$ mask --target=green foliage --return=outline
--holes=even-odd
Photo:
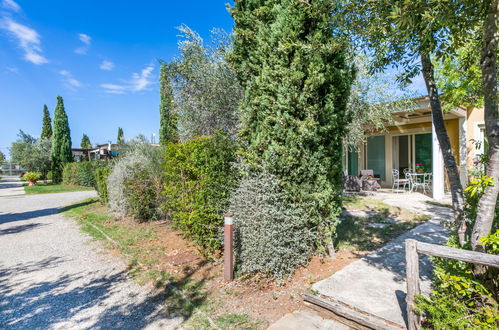
[[[94,175],[96,184],[95,187],[98,193],[101,204],[107,204],[109,200],[108,194],[107,181],[109,176],[111,172],[111,168],[108,166],[104,166],[106,167],[102,167],[95,169]]]
[[[107,180],[107,187],[109,202],[109,206],[112,212],[119,216],[124,217],[129,216],[138,220],[144,220],[157,219],[163,216],[160,206],[164,198],[161,194],[162,188],[162,149],[148,143],[142,136],[141,138],[130,141],[120,149],[120,154],[114,162],[112,169]],[[142,196],[137,195],[144,191],[150,192],[149,188],[155,188],[155,194],[156,199],[154,203],[147,199],[147,204],[141,204],[141,200]],[[144,187],[141,182],[132,182],[139,178],[151,187]],[[156,205],[156,210],[153,212],[151,204]],[[141,206],[145,210],[139,210]],[[146,219],[145,216],[152,217]],[[144,197],[150,197],[150,194]]]
[[[421,296],[417,297],[417,310],[426,317],[427,325],[434,329],[463,329],[467,328],[496,329],[499,325],[499,306],[497,302],[497,297],[478,280],[474,276],[470,264],[454,260],[439,258],[432,258],[435,264],[433,288],[430,298]],[[459,248],[456,237],[452,237],[449,241],[448,245]],[[494,243],[488,247],[492,252],[497,253],[499,250],[493,248]],[[496,233],[493,237],[489,237],[490,241],[497,241]]]
[[[234,142],[224,134],[218,132],[212,137],[199,137],[183,143],[169,143],[166,148],[164,166],[164,193],[166,200],[163,207],[172,220],[175,227],[180,229],[198,245],[202,250],[213,251],[220,248],[221,244],[218,235],[223,226],[223,212],[227,207],[230,192],[235,183],[235,170],[231,164],[234,160],[236,147]]]
[[[43,123],[42,128],[41,139],[50,139],[52,136],[52,128],[50,114],[48,109],[46,105],[44,105],[43,112]]]
[[[39,180],[41,176],[41,174],[36,172],[28,172],[24,174],[23,179],[26,181],[30,181],[35,182]]]
[[[309,226],[317,232],[317,248],[320,253],[324,253],[328,242],[333,238],[341,203],[342,161],[342,141],[349,118],[346,111],[350,89],[354,76],[354,70],[347,60],[346,47],[337,32],[336,27],[331,25],[331,1],[254,1],[242,0],[236,2],[231,11],[236,23],[234,30],[235,35],[234,48],[230,58],[244,88],[244,99],[240,107],[242,114],[242,125],[240,135],[244,147],[243,154],[246,162],[276,176],[282,186],[290,205],[298,205],[307,212],[304,216]]]
[[[65,111],[62,96],[57,96],[57,104],[54,115],[53,126],[52,146],[51,151],[52,164],[51,164],[53,180],[54,183],[60,183],[62,180],[62,172],[65,164],[73,161],[71,146],[72,146],[68,118]]]
[[[238,121],[237,107],[243,95],[241,87],[235,74],[225,59],[227,52],[231,47],[230,37],[223,30],[213,30],[211,46],[205,46],[203,40],[200,35],[183,24],[178,29],[183,40],[179,41],[179,48],[180,56],[164,67],[160,74],[164,93],[161,104],[169,108],[174,106],[175,119],[177,119],[180,137],[184,140],[200,136],[208,136],[213,134],[216,130],[220,129],[231,134],[235,132]],[[173,89],[173,93],[170,92],[169,88]],[[170,99],[173,94],[174,100]]]
[[[233,191],[230,201],[229,212],[234,215],[236,264],[238,273],[265,273],[280,281],[287,275],[291,275],[296,267],[306,263],[312,250],[314,239],[314,232],[308,225],[304,211],[298,207],[289,206],[284,193],[276,177],[268,172],[258,173],[249,173],[247,169],[237,188]]]
[[[147,170],[139,168],[131,173],[131,175],[124,181],[124,194],[128,207],[128,215],[135,220],[141,221],[152,220],[156,220],[160,215],[159,208],[160,210],[160,197],[157,193],[161,191],[161,181],[151,176]]]
[[[0,151],[0,164],[4,162],[6,159],[5,155],[4,153]]]
[[[495,233],[491,233],[490,235],[486,237],[482,237],[480,240],[481,244],[485,247],[487,252],[493,254],[499,254],[499,228]]]
[[[160,144],[165,145],[169,142],[177,142],[178,138],[177,121],[177,115],[175,112],[175,106],[172,87],[170,83],[167,64],[162,61],[160,69],[160,130],[159,134]]]
[[[21,167],[27,171],[41,172],[44,177],[51,167],[51,158],[50,154],[51,146],[51,139],[36,139],[30,135],[25,133],[21,130],[20,130],[16,141],[12,143],[10,150],[11,160],[16,163],[18,163]]]
[[[92,146],[89,137],[85,134],[84,133],[81,142],[80,147],[83,148],[87,149],[92,148]]]
[[[120,126],[118,129],[117,140],[117,144],[122,145],[125,143],[124,135],[123,130]]]
[[[79,162],[67,163],[64,168],[62,176],[64,184],[69,185],[74,185],[90,187],[96,187],[95,172],[96,168],[103,166],[100,162],[90,162],[86,161],[84,162]]]

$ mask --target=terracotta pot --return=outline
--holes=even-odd
[[[36,185],[36,181],[34,180],[29,180],[28,182],[29,186],[33,186]]]

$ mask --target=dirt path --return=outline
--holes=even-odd
[[[24,196],[0,197],[0,329],[56,328],[73,329],[107,329],[176,328],[183,319],[168,316],[161,312],[161,297],[155,297],[129,280],[125,273],[125,264],[101,252],[99,244],[80,232],[75,222],[58,213],[60,207],[83,200],[96,194],[92,191]]]
[[[21,195],[25,194],[24,188],[23,188],[21,180],[16,176],[4,176],[0,177],[0,196],[6,196]]]

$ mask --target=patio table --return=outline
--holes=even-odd
[[[420,185],[421,186],[423,186],[425,182],[425,178],[429,176],[431,177],[432,173],[431,172],[419,173],[415,172],[417,173],[411,173],[409,174],[417,179],[415,180],[421,180],[416,183]],[[414,185],[411,181],[411,186],[410,191],[412,192],[414,188]],[[420,179],[417,177],[422,177],[422,179]],[[424,187],[423,188],[425,191]]]

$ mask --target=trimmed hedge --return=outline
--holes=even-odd
[[[164,204],[164,210],[171,217],[174,227],[181,230],[203,250],[213,252],[222,246],[219,236],[223,227],[223,213],[227,208],[231,190],[235,187],[237,170],[231,165],[235,160],[236,145],[232,139],[221,132],[217,132],[213,137],[199,137],[183,143],[171,143],[167,145],[165,153],[164,172],[164,193],[166,200]]]
[[[62,178],[64,184],[69,185],[75,185],[91,187],[96,187],[95,170],[99,168],[107,167],[107,162],[92,162],[86,161],[84,162],[75,162],[66,164],[63,170]]]
[[[109,196],[108,192],[107,183],[108,178],[111,172],[111,168],[109,167],[100,167],[102,168],[97,168],[94,173],[95,179],[95,183],[96,181],[95,187],[98,193],[101,204],[107,204],[109,200]]]

